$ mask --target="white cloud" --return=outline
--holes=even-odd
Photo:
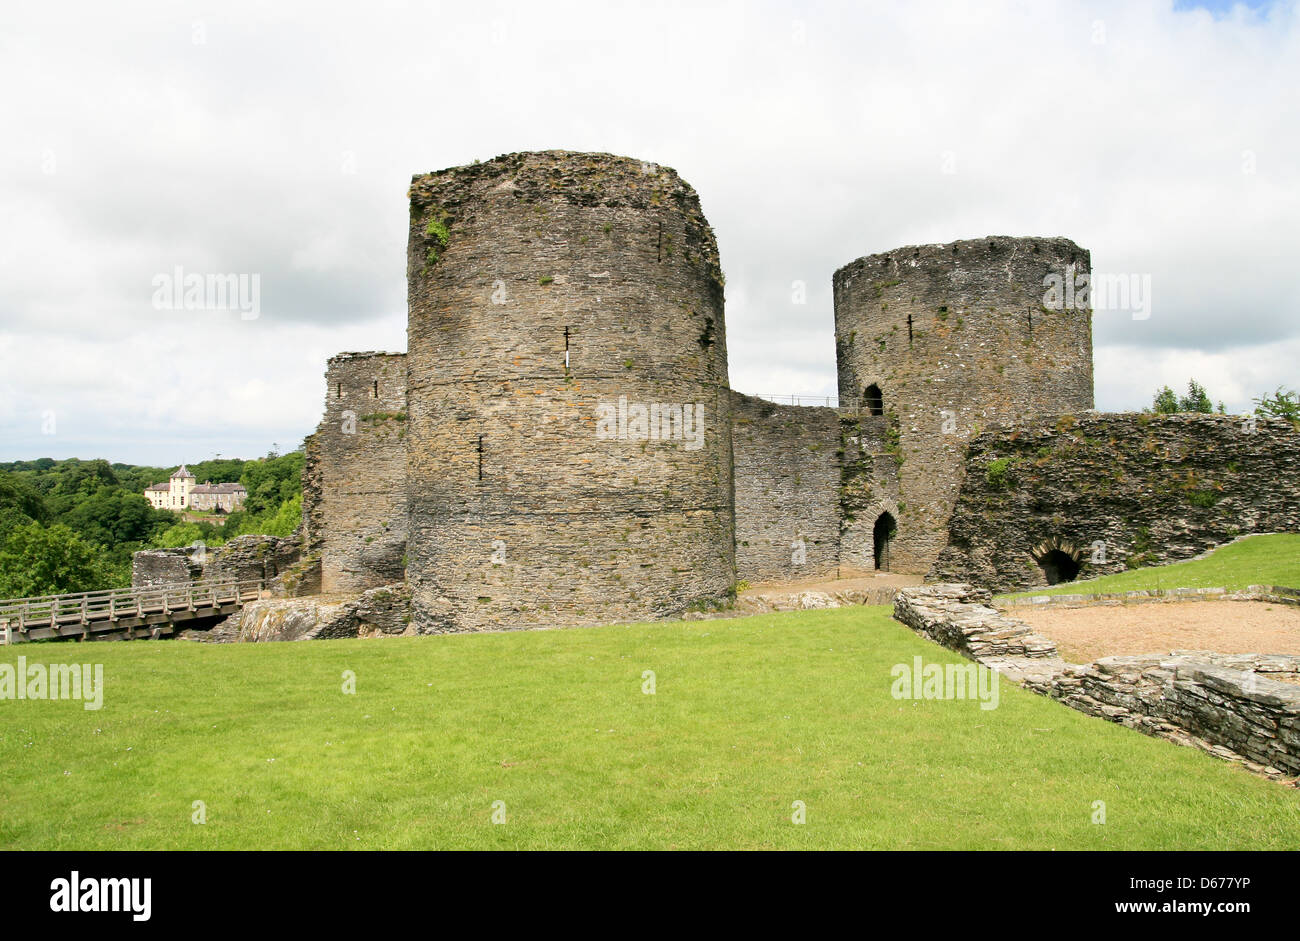
[[[830,273],[855,257],[908,244],[996,234],[1066,236],[1091,250],[1097,270],[1152,274],[1154,305],[1150,321],[1098,316],[1095,333],[1098,407],[1140,408],[1159,384],[1197,378],[1235,410],[1280,384],[1299,385],[1300,302],[1289,288],[1300,206],[1300,21],[1295,0],[1216,16],[1163,2],[834,4],[513,4],[132,3],[7,7],[0,14],[1,204],[7,208],[0,236],[0,459],[70,454],[162,463],[294,445],[318,420],[325,357],[342,349],[403,348],[406,188],[410,175],[511,151],[556,147],[617,152],[673,166],[695,186],[718,235],[727,282],[732,385],[744,391],[824,393],[835,389]],[[199,329],[200,316],[154,311],[150,278],[177,265],[195,271],[260,274],[263,318]],[[57,436],[40,435],[39,414],[48,407],[60,414]],[[807,305],[790,303],[791,281],[807,282]]]

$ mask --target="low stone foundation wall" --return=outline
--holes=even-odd
[[[1259,601],[1282,604],[1300,605],[1300,589],[1277,586],[1252,585],[1244,589],[1230,590],[1222,587],[1137,590],[1117,593],[1038,595],[1001,599],[997,602],[1000,607],[1030,606],[1035,607],[1081,607],[1125,604],[1194,602],[1199,601]]]
[[[1030,676],[1046,678],[1063,669],[1066,663],[1058,657],[1056,647],[1050,640],[1035,633],[1024,623],[1004,615],[991,605],[991,592],[966,584],[936,584],[900,589],[895,598],[893,617],[932,641],[999,670],[1013,680],[1020,681]]]
[[[301,541],[294,537],[283,538],[261,535],[248,535],[234,538],[221,546],[207,550],[203,577],[212,580],[243,582],[253,580],[260,580],[266,583],[298,562],[301,554]]]
[[[772,587],[761,590],[747,591],[739,595],[734,603],[711,610],[686,612],[681,620],[694,620],[744,617],[779,612],[840,608],[851,606],[880,605],[892,604],[899,585],[876,587],[831,587],[832,583],[824,588]]]
[[[1300,657],[1285,655],[1229,654],[1201,651],[1173,651],[1166,655],[1103,658],[1086,665],[1065,664],[1056,654],[1055,647],[1024,624],[991,606],[991,593],[961,582],[900,589],[895,601],[895,618],[933,641],[995,669],[1027,687],[1078,710],[1245,764],[1248,769],[1274,776],[1300,775]],[[1246,600],[1275,600],[1256,593]],[[1225,594],[1204,594],[1197,596],[1220,600]]]
[[[1193,745],[1227,760],[1243,760],[1251,770],[1272,775],[1300,775],[1300,656],[1229,655],[1202,651],[1174,651],[1163,657],[1108,657],[1083,666],[1072,665],[1047,682],[1028,681],[1025,685],[1081,711],[1184,744]]]

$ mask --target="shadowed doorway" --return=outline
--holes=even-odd
[[[875,570],[889,571],[889,553],[890,545],[896,534],[897,528],[895,518],[888,512],[884,512],[876,520],[873,529],[873,553]]]
[[[1053,549],[1036,559],[1049,585],[1053,585],[1063,582],[1069,582],[1075,580],[1079,572],[1079,562],[1069,554],[1058,549]]]
[[[873,383],[867,387],[864,393],[864,404],[870,416],[883,416],[884,412],[883,407],[883,395],[879,386]]]

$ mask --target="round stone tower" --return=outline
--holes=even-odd
[[[947,525],[961,480],[963,451],[970,436],[988,425],[1033,415],[1074,414],[1093,408],[1091,311],[1087,289],[1090,254],[1067,239],[994,237],[904,248],[855,260],[834,273],[834,296],[840,403],[859,407],[865,422],[880,423],[883,448],[898,460],[897,514],[880,515],[894,531],[888,543],[889,569],[924,575],[946,543]],[[881,519],[860,521],[861,539],[881,538]],[[871,559],[871,547],[845,546],[846,555]]]
[[[734,510],[722,280],[716,243],[694,190],[670,169],[622,157],[554,151],[516,154],[414,178],[410,189],[408,367],[408,574],[419,631],[473,630],[663,617],[725,595],[734,585]]]

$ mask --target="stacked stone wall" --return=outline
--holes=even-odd
[[[752,582],[812,577],[835,573],[840,563],[840,510],[838,496],[842,470],[842,446],[839,414],[830,408],[779,405],[733,392],[731,427],[735,474],[736,564],[738,577]]]
[[[301,559],[301,541],[295,537],[284,538],[261,535],[239,536],[218,547],[206,550],[203,555],[202,578],[209,581],[232,582],[262,581],[267,586],[279,575],[293,568]]]
[[[990,605],[990,592],[960,582],[900,589],[895,601],[895,618],[927,638],[1001,672],[1009,678],[1080,711],[1231,760],[1243,762],[1251,770],[1271,775],[1300,774],[1300,656],[1181,651],[1149,656],[1106,657],[1085,665],[1066,664],[1057,656],[1053,643]]]
[[[202,565],[193,557],[194,551],[188,548],[142,550],[134,553],[132,557],[131,587],[136,589],[188,583],[197,580],[202,572]]]
[[[359,591],[403,578],[407,527],[407,427],[406,358],[403,353],[342,353],[328,360],[324,415],[315,433],[307,440],[304,471],[304,539],[309,552],[320,557],[320,587],[325,593]]]
[[[1022,422],[986,431],[970,442],[961,492],[950,521],[949,542],[930,575],[936,579],[972,581],[1002,592],[1047,585],[1049,572],[1041,563],[1054,552],[1069,556],[1078,566],[1079,579],[1187,559],[1248,533],[1300,532],[1300,433],[1287,421],[1212,415],[1093,414]]]
[[[848,573],[867,571],[907,571],[895,564],[894,552],[897,536],[889,538],[887,526],[890,519],[897,521],[902,513],[899,494],[900,455],[897,443],[896,429],[886,417],[849,413],[841,418],[842,462],[839,495],[839,511],[841,527],[840,554],[842,569]]]

